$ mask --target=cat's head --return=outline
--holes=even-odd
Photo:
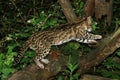
[[[86,31],[91,32],[92,30],[92,25],[91,16],[90,16],[86,18],[83,18],[83,20],[80,24],[79,26],[78,24],[79,29],[82,29]]]

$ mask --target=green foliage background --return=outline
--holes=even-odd
[[[24,57],[18,66],[13,66],[14,57],[18,55],[17,54],[19,51],[19,49],[24,43],[30,35],[37,31],[42,30],[46,30],[44,29],[55,27],[61,24],[63,24],[67,22],[64,15],[63,16],[62,10],[60,6],[57,1],[58,0],[0,0],[0,80],[6,80],[9,76],[12,73],[24,67],[34,61],[32,60],[33,56],[34,58],[35,52],[31,50],[26,51]],[[59,49],[62,53],[69,56],[69,60],[70,60],[67,66],[68,67],[67,69],[62,71],[62,72],[66,73],[66,76],[59,74],[60,75],[56,76],[56,80],[62,80],[67,79],[69,78],[71,80],[78,80],[78,73],[76,73],[73,71],[77,69],[77,64],[76,60],[78,56],[80,56],[84,53],[89,53],[92,49],[86,45],[85,44],[81,44],[74,42],[69,42],[71,43],[64,44],[62,48]],[[101,75],[106,77],[120,79],[120,61],[119,63],[120,57],[120,49],[119,49],[114,53],[116,54],[112,55],[101,64],[97,69],[95,74]],[[120,2],[119,0],[115,0],[114,2],[113,0],[113,14],[112,25],[107,27],[105,19],[101,19],[103,20],[97,25],[93,24],[93,27],[94,33],[103,34],[101,35],[106,36],[111,33],[117,30],[120,26],[120,7],[119,9]],[[85,15],[84,12],[83,8],[85,3],[80,0],[70,0],[75,12],[78,15],[76,16],[81,16]],[[93,21],[94,24],[96,22],[94,18]]]

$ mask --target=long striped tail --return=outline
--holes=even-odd
[[[20,48],[20,52],[18,53],[17,57],[14,58],[14,62],[13,65],[15,65],[19,64],[24,55],[23,53],[29,48],[29,44],[26,43],[23,47]]]

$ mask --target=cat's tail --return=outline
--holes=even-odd
[[[29,48],[29,43],[26,43],[25,45],[20,48],[20,52],[18,53],[17,57],[14,58],[14,63],[13,64],[14,66],[20,63],[20,62],[24,55],[23,53]]]

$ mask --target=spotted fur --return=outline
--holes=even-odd
[[[19,63],[19,62],[23,56],[23,53],[29,48],[35,51],[37,54],[34,60],[37,65],[41,68],[44,68],[44,65],[42,63],[48,64],[50,62],[46,59],[44,59],[49,53],[50,49],[52,45],[60,45],[70,41],[73,40],[83,43],[88,43],[97,42],[94,40],[99,39],[103,38],[102,37],[101,35],[95,35],[91,33],[90,33],[92,29],[91,28],[91,21],[89,16],[88,18],[81,22],[73,25],[67,26],[67,25],[62,27],[51,29],[47,29],[49,30],[37,32],[30,37],[25,43],[25,45],[21,48],[21,52],[19,53],[17,58],[15,60],[15,64]]]

